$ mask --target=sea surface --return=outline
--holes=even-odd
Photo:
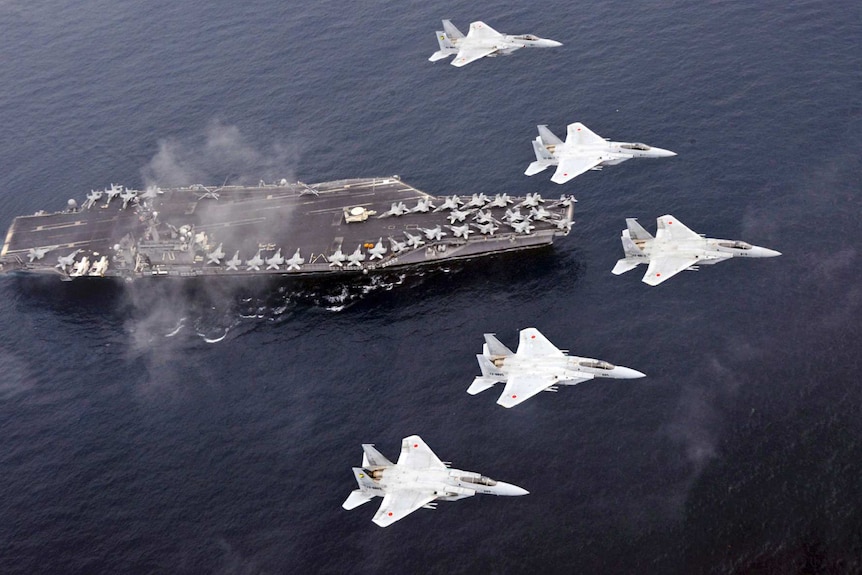
[[[574,194],[578,199],[573,232],[545,251],[368,279],[356,285],[285,282],[87,284],[0,277],[0,574],[555,573],[862,573],[862,252],[862,4],[845,0],[500,2],[367,0],[358,2],[86,0],[80,2],[1,0],[0,16],[0,229],[17,215],[57,209],[113,182],[133,186],[288,180],[317,181],[396,174],[427,193]],[[341,509],[366,442],[395,459],[403,436],[420,434],[443,460],[529,489],[521,498],[476,497],[418,512],[384,530],[370,522],[379,500],[349,512]],[[591,382],[536,397],[510,411],[495,405],[495,392],[468,396],[485,331],[515,347],[519,328],[536,326],[557,346],[646,372],[644,380]],[[777,259],[722,262],[652,288],[640,282],[643,269],[613,277],[626,217],[638,217],[648,230],[667,212],[707,236],[746,240],[784,253]],[[557,186],[547,173],[525,177],[537,123],[561,135],[574,120],[613,140],[641,141],[678,152],[677,158],[625,162]],[[428,61],[442,17],[466,30],[475,19],[508,33],[533,33],[563,42],[564,47],[478,61],[462,69]]]

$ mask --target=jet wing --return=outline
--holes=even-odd
[[[528,374],[530,375],[514,375],[509,377],[504,390],[497,402],[500,405],[507,408],[513,407],[534,396],[560,381],[552,376],[544,375]],[[565,381],[572,383],[577,383],[594,378],[589,374],[584,374],[583,376]]]
[[[564,356],[565,354],[560,349],[555,346],[543,335],[536,328],[527,328],[520,331],[520,340],[516,355],[523,356]]]
[[[427,504],[433,501],[437,498],[433,491],[399,490],[385,495],[379,509],[372,520],[376,524],[382,527],[385,527],[403,518]]]
[[[433,452],[418,435],[413,435],[402,440],[402,446],[397,465],[413,469],[446,468],[446,466]]]
[[[481,21],[476,21],[471,23],[467,36],[467,38],[472,40],[475,39],[488,40],[497,39],[503,36],[503,35],[483,22]]]
[[[571,155],[561,157],[557,168],[550,181],[558,184],[562,184],[598,166],[604,159],[601,154],[592,154],[590,155]]]
[[[489,55],[497,51],[496,47],[486,47],[462,47],[456,55],[451,64],[456,67],[462,67],[474,61]]]
[[[568,124],[567,129],[566,145],[585,145],[594,146],[607,144],[606,140],[579,122]]]
[[[648,268],[644,276],[642,281],[647,284],[653,286],[657,285],[663,282],[691,266],[697,264],[700,260],[693,257],[655,257],[650,260]]]
[[[697,239],[703,239],[700,235],[690,229],[671,215],[669,214],[657,218],[657,229],[656,238],[660,238],[669,239],[673,241],[677,241]]]

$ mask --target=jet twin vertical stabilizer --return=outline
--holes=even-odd
[[[538,125],[537,128],[538,128],[539,136],[546,147],[547,146],[554,145],[552,146],[562,145],[563,141],[554,134],[548,129],[547,125]]]
[[[494,334],[484,334],[485,341],[491,358],[500,357],[505,357],[514,355],[512,351],[499,341]]]
[[[363,452],[363,467],[376,467],[391,466],[393,463],[384,456],[371,444],[362,444]]]
[[[626,222],[629,233],[631,239],[636,241],[643,240],[650,240],[654,239],[653,236],[640,225],[635,218],[626,218]]]

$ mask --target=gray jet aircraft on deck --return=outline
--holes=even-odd
[[[562,141],[544,125],[537,126],[540,135],[532,142],[537,161],[531,162],[524,174],[531,176],[555,165],[558,167],[550,180],[556,183],[562,184],[590,170],[599,170],[606,165],[614,165],[633,158],[655,158],[676,156],[674,152],[640,143],[619,142],[609,141],[594,133],[581,123],[577,122],[568,125],[566,141]]]
[[[353,491],[342,505],[344,509],[351,510],[377,497],[384,498],[372,521],[382,527],[388,526],[422,507],[434,509],[436,505],[435,500],[452,501],[472,496],[479,493],[503,496],[517,496],[529,494],[526,490],[511,484],[493,480],[478,473],[453,469],[439,459],[417,434],[402,439],[401,452],[397,462],[393,464],[370,444],[362,444],[363,452],[362,466],[352,469],[359,488]]]
[[[742,241],[706,238],[696,233],[668,214],[657,218],[657,230],[655,238],[648,232],[633,218],[626,218],[627,229],[623,230],[621,238],[626,257],[618,261],[611,272],[617,276],[645,263],[649,266],[642,281],[652,286],[658,285],[684,270],[697,270],[698,265],[710,265],[734,257],[762,258],[780,256],[780,252],[762,247],[754,246]]]
[[[540,38],[531,34],[519,35],[508,35],[500,33],[481,21],[471,22],[469,32],[465,37],[449,20],[442,20],[444,31],[437,31],[437,37],[440,49],[428,59],[432,62],[455,55],[451,65],[461,67],[483,57],[494,57],[500,55],[508,55],[521,48],[546,48],[563,46],[560,42]]]
[[[573,385],[595,378],[606,378],[629,379],[645,377],[643,373],[626,367],[616,366],[604,361],[568,355],[556,347],[535,328],[521,329],[517,352],[513,353],[492,334],[484,334],[483,353],[476,356],[483,375],[475,378],[467,391],[472,396],[494,386],[497,382],[505,382],[505,388],[497,403],[505,408],[511,408],[543,391],[557,391],[557,385]]]

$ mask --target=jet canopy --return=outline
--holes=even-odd
[[[583,360],[579,361],[579,365],[585,367],[601,369],[607,370],[611,370],[615,368],[615,366],[606,361],[596,360]]]
[[[719,242],[719,246],[728,248],[739,249],[747,250],[752,249],[752,245],[742,241],[722,241],[724,242]]]
[[[518,35],[513,38],[525,40],[536,41],[540,39],[536,36],[531,34],[527,34],[523,35]]]
[[[620,145],[621,148],[626,149],[645,151],[651,150],[651,147],[645,144],[641,143],[625,143]]]
[[[496,481],[488,477],[484,476],[463,476],[459,478],[462,482],[477,484],[488,486],[492,486],[496,485]]]

